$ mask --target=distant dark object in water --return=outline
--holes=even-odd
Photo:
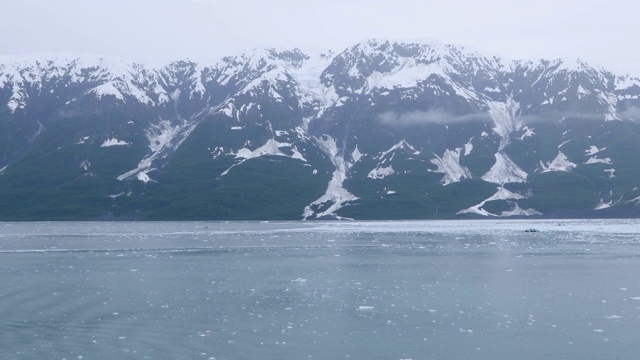
[[[538,232],[539,232],[539,230],[531,228],[532,229],[530,229],[525,230],[525,232],[533,233]]]

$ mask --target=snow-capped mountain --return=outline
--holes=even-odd
[[[301,50],[253,49],[206,65],[183,59],[158,68],[118,59],[89,56],[51,55],[0,57],[0,212],[0,219],[63,219],[121,218],[146,219],[233,219],[418,218],[483,216],[640,216],[640,165],[640,79],[607,71],[578,60],[508,60],[440,42],[410,43],[370,40],[337,52],[305,52]]]

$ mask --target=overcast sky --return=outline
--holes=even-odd
[[[326,0],[15,0],[4,1],[1,8],[3,15],[0,25],[0,56],[40,52],[62,52],[80,54],[116,55],[137,60],[163,62],[170,59],[189,57],[198,60],[214,60],[222,56],[234,54],[244,49],[261,46],[313,48],[330,48],[338,51],[368,38],[399,40],[434,38],[444,42],[466,45],[482,52],[514,58],[561,57],[578,58],[619,71],[630,72],[640,77],[640,27],[638,23],[640,1],[633,0]]]

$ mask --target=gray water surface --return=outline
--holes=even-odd
[[[524,221],[496,221],[207,223],[199,222],[115,223],[0,223],[0,359],[479,359],[637,359],[640,349],[640,221],[636,220]]]

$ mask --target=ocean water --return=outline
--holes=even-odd
[[[143,223],[73,222],[51,223],[0,223],[0,359],[491,359],[638,359],[640,345],[640,220],[488,221],[300,222],[157,222]]]

